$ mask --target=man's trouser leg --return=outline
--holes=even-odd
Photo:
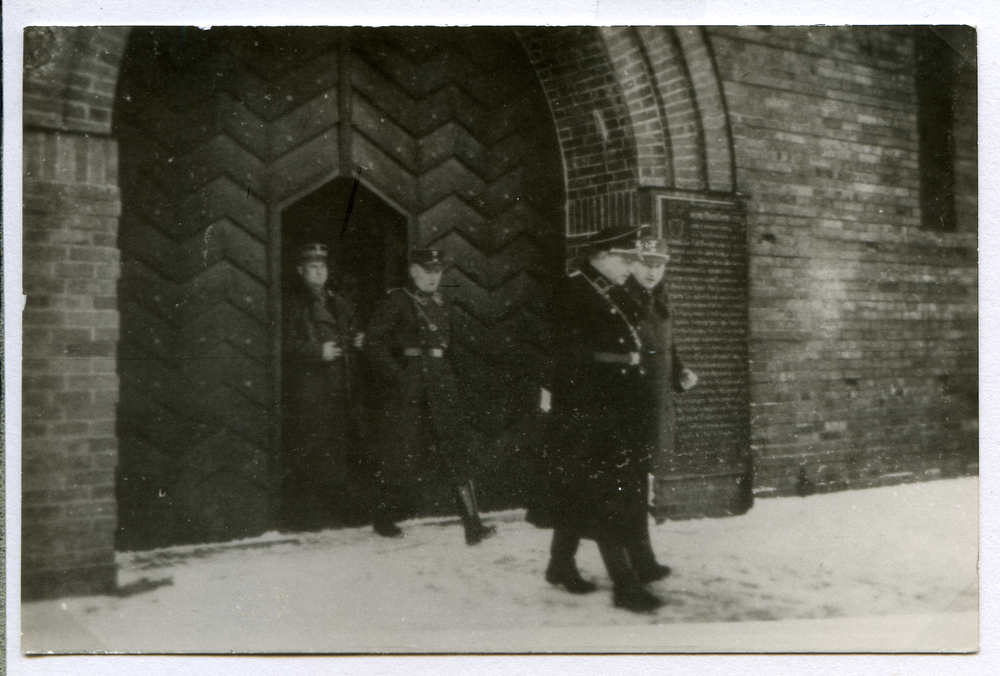
[[[564,527],[554,527],[550,552],[550,560],[545,575],[545,580],[554,585],[563,585],[570,593],[581,594],[596,591],[597,585],[582,578],[576,565],[575,558],[581,538],[578,532],[572,529]]]

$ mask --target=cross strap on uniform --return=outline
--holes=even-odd
[[[581,275],[589,282],[592,287],[605,301],[610,307],[613,313],[620,317],[627,327],[634,341],[638,351],[642,351],[642,342],[637,330],[629,320],[627,316],[615,301],[610,297],[609,292],[613,285],[603,278],[595,280],[585,273]]]
[[[419,296],[410,291],[409,289],[403,288],[402,290],[412,301],[419,315],[423,320],[429,330],[433,332],[437,332],[439,328],[429,317],[423,307],[428,300]],[[438,293],[427,296],[438,305],[443,305],[443,300]]]

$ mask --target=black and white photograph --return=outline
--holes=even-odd
[[[122,21],[122,12],[69,22],[42,10],[4,28],[6,72],[5,101],[5,280],[8,597],[8,653],[27,655],[33,674],[57,667],[54,655],[300,655],[379,656],[805,654],[974,654],[980,650],[980,137],[982,29],[976,22],[882,18],[877,22],[729,22],[716,14],[683,24],[658,13],[545,21],[342,20],[330,4],[310,21],[163,17]]]

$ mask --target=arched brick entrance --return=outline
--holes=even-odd
[[[24,592],[26,597],[109,589],[114,583],[112,539],[115,527],[114,470],[119,463],[116,428],[119,387],[116,366],[119,314],[119,210],[118,140],[111,133],[112,108],[129,28],[28,28],[24,88],[24,289],[29,301],[24,316],[23,441]],[[654,220],[673,223],[674,244],[681,253],[674,293],[679,309],[679,336],[690,345],[715,343],[700,364],[720,386],[707,389],[688,419],[692,457],[709,446],[739,474],[739,448],[745,425],[745,302],[736,288],[745,281],[745,249],[740,248],[742,221],[734,196],[730,142],[723,99],[704,37],[697,28],[522,28],[515,31],[545,94],[560,146],[569,234],[590,231],[607,222]],[[708,277],[720,283],[724,293],[719,307],[701,290]],[[705,476],[695,462],[691,477]],[[289,173],[304,169],[292,164]]]

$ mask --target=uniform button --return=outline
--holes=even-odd
[[[624,369],[621,369],[621,374],[625,375],[626,373],[626,369],[622,368]]]
[[[619,337],[621,338],[617,339],[619,340],[619,343],[623,344],[624,342],[624,338]]]

